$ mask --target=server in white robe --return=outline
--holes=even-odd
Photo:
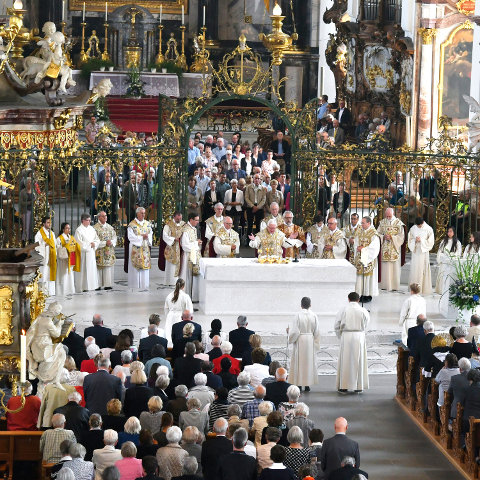
[[[187,222],[184,227],[181,239],[181,245],[183,252],[180,275],[185,281],[185,292],[190,295],[192,301],[198,301],[199,297],[198,286],[199,264],[201,255],[201,250],[202,240],[198,238],[197,226],[199,222],[199,215],[194,213],[189,213]]]
[[[55,285],[57,265],[56,252],[56,242],[55,235],[51,228],[51,218],[46,216],[42,218],[43,227],[35,234],[35,243],[39,243],[35,249],[43,258],[43,262],[40,268],[41,277],[39,280],[39,284],[45,294],[51,296],[55,296]]]
[[[310,386],[318,384],[318,374],[316,360],[316,355],[320,347],[320,330],[317,315],[310,310],[311,304],[310,298],[304,297],[301,301],[301,312],[297,314],[292,328],[287,328],[288,342],[293,344],[293,348],[289,372],[289,382],[300,387],[304,386],[306,391],[310,391]]]
[[[380,237],[382,243],[381,250],[381,277],[380,288],[389,291],[400,290],[401,261],[401,254],[402,246],[405,240],[404,224],[401,220],[395,217],[393,208],[386,208],[384,217],[380,222],[377,231]]]
[[[454,265],[455,259],[461,258],[462,252],[462,247],[461,243],[457,238],[454,227],[448,227],[445,238],[440,242],[437,253],[437,275],[435,288],[435,292],[441,295],[446,294],[448,297],[448,293],[452,280],[452,276],[455,272]]]
[[[165,331],[165,337],[168,342],[168,348],[173,346],[171,334],[172,325],[180,321],[182,316],[182,312],[186,310],[193,312],[193,305],[190,296],[185,291],[185,281],[181,278],[176,280],[175,290],[169,294],[166,298],[164,306],[164,311],[166,316]]]
[[[61,226],[61,232],[56,241],[57,247],[57,263],[56,286],[56,296],[65,296],[75,293],[74,273],[74,269],[79,270],[81,265],[81,254],[75,239],[71,234],[71,226],[67,223],[63,223]],[[78,269],[76,267],[78,262]]]
[[[306,258],[322,258],[318,251],[318,243],[321,236],[327,229],[326,225],[324,223],[324,219],[322,215],[319,214],[314,217],[314,224],[306,230]]]
[[[338,360],[337,377],[336,387],[339,392],[343,393],[350,391],[361,392],[369,387],[368,375],[367,354],[366,340],[365,333],[370,320],[369,314],[367,310],[359,305],[359,296],[355,291],[348,295],[349,304],[337,314],[335,325],[335,331],[337,336],[340,340],[340,347]]]
[[[151,225],[149,221],[145,220],[145,209],[139,206],[136,210],[136,218],[129,223],[127,230],[127,234],[129,242],[128,279],[128,287],[134,289],[145,290],[149,288],[149,274],[151,266],[151,256],[150,251],[153,241],[153,233]]]
[[[318,244],[318,250],[319,258],[324,259],[345,259],[347,252],[347,245],[345,236],[343,231],[338,228],[336,218],[333,217],[328,219],[327,226],[327,230],[322,233],[319,237]]]
[[[77,293],[94,290],[98,289],[98,276],[95,252],[100,243],[97,233],[91,225],[91,218],[89,214],[81,214],[81,225],[75,230],[75,239],[80,246],[81,252],[81,262],[80,271],[75,273],[75,288]]]
[[[399,320],[399,326],[402,327],[402,343],[407,346],[408,329],[416,325],[417,325],[417,317],[422,314],[426,319],[426,301],[420,294],[420,286],[417,284],[412,284],[409,286],[410,290],[410,296],[403,302]]]
[[[165,276],[164,285],[175,285],[179,275],[180,269],[180,240],[185,223],[182,219],[182,213],[178,211],[174,213],[172,220],[167,221],[163,229],[162,238],[166,245],[164,254],[165,258]]]
[[[357,230],[354,240],[354,247],[355,255],[354,264],[357,270],[355,291],[361,296],[364,302],[371,301],[373,296],[378,296],[378,267],[377,258],[380,251],[380,239],[376,230],[371,223],[371,218],[367,216],[362,218],[361,224],[361,228]]]
[[[469,242],[465,248],[463,255],[464,260],[468,258],[478,261],[480,260],[480,232],[475,232],[470,235]]]
[[[418,217],[415,221],[415,225],[412,226],[408,235],[408,247],[411,252],[411,263],[409,280],[409,284],[415,283],[419,284],[423,295],[432,294],[432,285],[429,252],[433,247],[435,242],[433,229],[424,221],[422,217]]]
[[[97,267],[98,275],[99,289],[103,287],[106,290],[111,290],[114,282],[114,267],[116,259],[115,253],[115,249],[117,242],[117,236],[115,230],[111,225],[107,223],[107,215],[105,211],[100,211],[98,214],[98,223],[94,226],[100,241],[99,245],[96,251]]]
[[[354,248],[354,238],[357,231],[360,227],[359,219],[359,215],[356,213],[352,213],[350,217],[350,224],[343,228],[344,233],[346,238],[349,249],[349,261],[354,264],[355,253]]]
[[[217,256],[221,258],[233,258],[239,253],[240,243],[239,234],[233,230],[233,219],[228,216],[224,218],[223,227],[217,230],[217,233],[214,239],[213,247]]]

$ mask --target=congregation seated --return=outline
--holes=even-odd
[[[112,330],[104,326],[102,316],[99,314],[94,314],[92,321],[92,327],[87,327],[84,331],[84,339],[90,336],[95,339],[95,343],[101,348],[107,347],[107,339],[112,336]]]
[[[165,331],[164,329],[159,327],[161,320],[161,319],[160,315],[156,313],[152,313],[149,317],[149,325],[156,325],[158,330],[157,333],[159,336],[165,338]],[[140,331],[140,341],[144,338],[148,337],[148,325],[147,327],[141,328]]]
[[[251,378],[250,383],[253,387],[259,386],[264,378],[268,377],[269,373],[268,365],[265,364],[267,353],[262,348],[256,347],[251,353],[252,364],[244,366],[244,372],[248,372]]]
[[[195,330],[193,323],[189,322],[183,324],[183,333],[182,337],[176,338],[173,342],[173,347],[171,353],[171,355],[174,360],[179,357],[182,357],[184,353],[186,344],[190,342],[194,344],[195,348],[194,359],[197,352],[197,348],[194,343],[195,339],[193,335]],[[202,361],[204,359],[198,359]]]
[[[251,479],[256,479],[256,463],[255,458],[246,453],[245,449],[248,439],[247,431],[243,428],[237,428],[232,435],[233,452],[232,452],[221,457],[218,466],[218,480],[230,480],[233,478],[237,478],[239,470],[242,472],[242,478]]]
[[[300,389],[295,385],[290,385],[287,390],[287,394],[288,402],[280,402],[278,405],[278,409],[282,414],[285,421],[287,421],[294,417],[294,411],[298,404],[298,400],[300,396]]]
[[[145,362],[145,374],[149,377],[152,366],[156,364],[168,367],[168,374],[171,379],[173,375],[171,363],[166,359],[166,351],[162,344],[157,344],[152,347],[151,354],[151,358]]]
[[[150,360],[152,356],[151,352],[153,347],[158,344],[163,346],[166,350],[168,341],[166,339],[159,335],[159,330],[157,324],[150,324],[147,330],[148,336],[140,339],[138,351],[139,360],[145,363],[146,361]]]
[[[311,431],[314,427],[314,422],[307,418],[309,414],[309,408],[304,402],[299,402],[294,410],[294,416],[289,420],[286,423],[288,429],[291,430],[293,426],[298,426],[302,430],[303,436],[303,447],[308,447],[309,435]]]
[[[418,315],[416,320],[417,324],[415,326],[408,328],[407,341],[407,346],[409,350],[409,356],[415,357],[417,340],[418,341],[425,336],[425,332],[423,326],[427,318],[422,314]]]
[[[284,422],[282,414],[278,411],[274,411],[267,415],[267,426],[263,430],[261,439],[261,443],[263,444],[267,443],[266,434],[267,430],[272,427],[277,429],[281,432],[281,436],[277,443],[284,446],[288,446],[288,442],[287,438],[288,432],[288,428]]]
[[[112,429],[106,429],[103,433],[103,439],[104,447],[93,451],[92,461],[95,467],[95,480],[101,480],[104,470],[109,467],[113,466],[116,462],[122,458],[120,450],[115,448],[118,442],[118,433]]]
[[[75,362],[73,356],[67,355],[64,365],[68,372],[68,379],[65,383],[69,385],[77,387],[78,386],[83,386],[83,382],[84,378],[87,374],[86,372],[82,372],[77,370]]]
[[[202,480],[202,476],[198,475],[199,468],[198,460],[193,456],[187,456],[183,461],[182,475],[177,477],[173,477],[172,480]]]
[[[196,348],[196,352],[194,356],[196,358],[202,360],[202,362],[208,361],[210,360],[208,354],[204,353],[204,348],[201,342],[195,339],[194,343]]]
[[[133,480],[143,476],[142,460],[136,458],[137,451],[137,447],[134,443],[130,441],[125,441],[121,447],[121,456],[123,457],[115,462],[115,467],[119,470],[121,480]]]
[[[320,463],[321,452],[324,436],[323,431],[314,427],[309,433],[309,444],[311,459],[312,464],[315,464],[319,473],[321,470],[321,461]]]
[[[265,399],[271,401],[275,405],[276,409],[280,403],[288,401],[287,390],[291,386],[287,381],[288,373],[286,369],[281,367],[276,370],[275,374],[276,382],[271,382],[266,385],[266,395]]]
[[[169,401],[167,405],[165,410],[173,415],[174,425],[178,426],[180,413],[187,410],[187,402],[186,397],[188,393],[188,388],[184,385],[180,384],[175,387],[175,399]]]
[[[154,439],[151,431],[147,429],[141,429],[139,436],[139,444],[137,447],[137,452],[136,456],[138,459],[142,459],[146,456],[155,456],[158,449],[159,445],[154,443]]]
[[[261,348],[262,340],[261,336],[257,334],[251,334],[249,340],[249,345],[242,355],[242,367],[244,368],[248,365],[252,365],[253,361],[251,355],[254,349]],[[268,366],[271,362],[270,354],[266,351],[266,356],[263,364]]]
[[[174,477],[182,476],[183,466],[183,460],[189,456],[187,451],[180,446],[180,442],[182,439],[182,432],[180,428],[172,425],[167,431],[166,436],[168,443],[166,446],[162,447],[157,450],[156,458],[159,466],[159,475],[165,480],[170,480]]]
[[[197,398],[200,403],[200,409],[205,409],[203,408],[214,401],[214,390],[206,385],[207,383],[207,376],[203,373],[199,372],[194,376],[194,380],[195,386],[190,389],[188,393],[188,399]]]
[[[209,387],[214,390],[218,388],[223,386],[222,378],[218,375],[213,373],[213,363],[210,361],[204,361],[202,364],[202,373],[206,375],[207,379],[207,383],[205,384]]]
[[[123,431],[124,425],[126,421],[126,417],[121,414],[122,408],[122,402],[118,399],[112,399],[107,402],[106,410],[107,414],[102,416],[102,422],[104,430],[111,429],[117,432]]]
[[[447,392],[450,386],[450,382],[452,377],[459,374],[460,372],[458,365],[458,361],[455,354],[450,353],[446,355],[443,368],[439,371],[435,378],[435,380],[439,385],[437,404],[440,408],[444,403],[444,393]]]
[[[464,433],[469,431],[470,426],[469,423],[469,418],[472,417],[476,418],[480,418],[480,370],[475,369],[471,369],[467,374],[467,378],[470,384],[466,392],[464,404],[464,408],[462,420],[463,421],[462,430]]]
[[[72,357],[74,361],[77,368],[80,368],[81,363],[83,359],[87,358],[85,350],[85,338],[78,334],[75,327],[73,327],[70,333],[62,342],[68,349],[68,355]],[[92,337],[89,337],[94,341],[96,340]]]
[[[252,427],[253,422],[255,418],[259,416],[259,405],[264,401],[266,390],[264,386],[259,385],[253,390],[254,398],[246,402],[242,407],[242,418],[249,420],[249,428]],[[271,404],[271,411],[273,411],[273,404]]]
[[[466,339],[467,341],[472,342],[473,338],[478,339],[480,335],[480,315],[472,315],[470,319],[470,325],[468,329],[468,333]]]
[[[210,404],[208,412],[209,420],[209,431],[212,431],[214,424],[218,418],[227,417],[228,403],[228,390],[224,387],[220,387],[215,390],[214,401]]]
[[[97,370],[97,366],[95,363],[95,358],[100,352],[99,346],[95,344],[92,344],[87,347],[86,351],[89,359],[82,361],[80,371],[88,373],[95,373]]]
[[[246,328],[248,324],[247,317],[243,316],[239,316],[237,320],[237,329],[233,330],[229,332],[229,341],[232,345],[231,355],[235,358],[242,359],[244,352],[248,350],[250,346],[249,341],[251,335],[256,333],[255,332]]]
[[[86,449],[83,445],[79,443],[75,443],[70,446],[69,452],[71,459],[64,462],[62,469],[69,468],[73,472],[75,480],[92,480],[94,477],[94,464],[90,461],[85,461],[84,458],[86,453]]]
[[[127,331],[123,331],[118,334],[115,346],[115,350],[110,353],[110,357],[111,367],[113,369],[118,365],[122,365],[121,358],[121,352],[125,350],[131,350],[132,348],[133,342],[132,338]],[[136,352],[132,351],[132,359],[135,361],[137,357]]]
[[[180,357],[175,360],[174,369],[174,378],[178,384],[182,384],[188,387],[194,386],[194,375],[202,371],[201,370],[202,361],[193,357],[196,351],[195,346],[192,342],[187,342],[184,349],[185,355]]]
[[[91,414],[89,421],[89,430],[85,432],[81,440],[82,445],[86,448],[85,460],[90,461],[92,460],[94,450],[103,448],[104,444],[104,432],[102,429],[102,417],[98,414]]]
[[[179,418],[179,426],[182,431],[189,426],[193,426],[197,427],[200,432],[207,433],[208,431],[208,413],[201,410],[202,404],[198,398],[189,398],[187,401],[187,406],[188,410],[180,413]]]
[[[170,379],[167,375],[163,374],[159,374],[156,379],[155,384],[153,391],[154,395],[160,397],[164,406],[169,402],[169,397],[166,391],[170,385]],[[159,369],[163,367],[160,365]]]
[[[20,395],[13,396],[8,400],[7,405],[6,418],[8,431],[32,431],[37,430],[37,423],[40,410],[41,402],[40,398],[32,394],[33,388],[32,384],[28,381],[25,382],[25,403],[24,407],[18,411],[14,411],[21,407],[22,399]]]
[[[266,444],[257,443],[255,439],[257,455],[258,472],[260,472],[264,469],[268,467],[272,466],[273,462],[270,455],[271,449],[276,446],[280,439],[282,435],[281,431],[277,428],[273,427],[267,427],[265,434]]]
[[[253,388],[250,385],[250,380],[251,378],[249,372],[243,371],[238,375],[237,380],[239,386],[229,391],[228,399],[229,403],[234,404],[238,404],[241,408],[247,401],[253,400],[254,396]]]
[[[247,419],[241,419],[241,413],[242,411],[240,405],[233,403],[228,406],[227,411],[227,417],[229,426],[237,424],[244,428],[248,431],[249,423]]]
[[[235,358],[231,355],[233,346],[230,342],[224,341],[226,342],[222,342],[221,347],[222,355],[213,360],[214,367],[213,369],[213,373],[218,374],[221,370],[221,363],[224,358],[228,358],[231,362],[230,373],[237,375],[240,373],[240,362]]]
[[[147,402],[148,411],[142,411],[139,417],[139,419],[142,430],[146,430],[150,431],[153,436],[161,429],[161,422],[162,416],[166,412],[162,411],[163,405],[162,399],[158,396],[153,396],[149,398],[148,403]]]
[[[222,343],[222,339],[219,335],[215,335],[207,345],[211,346],[210,347],[208,351],[209,360],[212,361],[219,357],[223,354],[221,349],[220,347]],[[207,348],[204,350],[207,351]]]
[[[368,479],[368,474],[364,471],[360,469],[355,466],[355,458],[350,456],[346,456],[342,459],[340,468],[331,472],[328,479],[335,480],[345,480],[355,478],[361,478],[360,475]]]
[[[148,410],[148,401],[153,395],[153,390],[149,387],[145,385],[147,380],[142,365],[142,369],[137,369],[132,372],[130,379],[131,386],[126,390],[124,403],[123,407],[125,416],[129,417],[134,416],[138,418],[142,412]]]
[[[59,448],[61,455],[60,460],[51,467],[51,478],[56,478],[58,473],[62,468],[65,462],[71,460],[72,458],[70,455],[70,449],[73,444],[72,440],[64,440],[60,443]]]
[[[280,362],[276,361],[272,361],[269,366],[269,376],[264,378],[262,381],[262,385],[266,386],[269,383],[275,382],[276,380],[275,374],[276,374],[277,369],[281,367],[281,366]]]
[[[239,386],[238,385],[237,376],[231,372],[232,364],[231,360],[227,356],[221,360],[220,365],[221,369],[218,373],[218,376],[221,378],[223,386],[229,391]]]
[[[66,422],[65,428],[73,431],[78,442],[81,442],[89,427],[89,419],[90,415],[88,410],[80,405],[82,397],[76,390],[68,395],[68,402],[64,405],[55,409],[53,413],[63,414],[65,416]]]
[[[259,477],[259,480],[295,480],[302,477],[297,477],[294,471],[287,463],[287,452],[286,448],[280,445],[273,445],[270,449],[270,465],[263,468]]]
[[[273,411],[273,403],[266,401],[262,401],[258,405],[258,415],[254,417],[250,425],[250,433],[254,438],[254,443],[257,448],[261,445],[261,441],[262,435],[264,428],[268,426],[267,418],[269,414]],[[248,405],[248,402],[244,407]]]
[[[202,446],[201,462],[203,469],[203,475],[206,480],[215,480],[217,477],[218,464],[221,457],[226,454],[232,452],[232,443],[226,436],[228,425],[226,418],[218,418],[213,425],[213,432],[216,436],[207,437]]]
[[[195,458],[197,462],[197,469],[194,474],[201,476],[202,472],[201,460],[202,448],[201,444],[204,437],[197,427],[193,426],[188,426],[183,430],[182,441],[181,445],[184,450],[188,452],[189,456]]]
[[[191,323],[194,328],[192,335],[192,341],[197,340],[202,341],[202,330],[201,325],[193,321],[193,314],[189,310],[185,310],[182,314],[182,320],[172,325],[172,341],[174,345],[176,340],[177,341],[183,338],[184,332],[183,330],[186,323]]]
[[[119,432],[118,439],[118,446],[121,448],[125,442],[132,442],[136,447],[139,443],[139,435],[141,428],[140,422],[137,417],[131,416],[133,417],[129,417],[125,423],[123,431]]]
[[[204,332],[203,342],[205,353],[209,354],[210,360],[214,360],[212,359],[217,357],[215,352],[212,357],[209,353],[216,348],[218,349],[222,342],[228,340],[228,334],[222,330],[222,322],[218,319],[212,320],[210,330]]]
[[[471,368],[471,364],[469,360],[465,358],[461,358],[458,362],[460,373],[451,377],[449,386],[448,391],[452,398],[451,405],[450,418],[452,419],[456,418],[457,414],[457,403],[464,405],[465,397],[470,383],[467,377],[468,373]]]
[[[455,339],[454,343],[450,349],[450,353],[455,354],[458,359],[465,358],[470,359],[473,353],[478,357],[478,351],[471,342],[466,340],[466,336],[468,335],[468,331],[466,327],[462,325],[457,325],[454,330],[454,335]]]
[[[116,365],[113,369],[111,373],[115,376],[120,370],[124,373],[126,377],[130,377],[131,373],[130,372],[130,367],[132,362],[133,356],[131,351],[129,350],[123,350],[120,355],[121,357],[121,365]]]
[[[310,463],[310,449],[304,447],[304,438],[302,430],[298,426],[294,426],[288,430],[287,439],[289,445],[286,449],[286,457],[284,462],[285,466],[290,467],[297,476],[298,470],[302,465]]]
[[[52,429],[45,430],[40,439],[40,451],[42,454],[42,458],[45,463],[58,463],[61,459],[63,455],[60,449],[60,445],[63,440],[69,440],[73,443],[76,443],[76,439],[74,434],[71,430],[67,430],[64,428],[65,424],[65,417],[61,414],[54,414],[51,419],[51,423]]]
[[[169,412],[165,412],[162,416],[160,429],[154,436],[154,440],[156,441],[159,448],[167,445],[168,443],[167,439],[166,434],[169,428],[174,425],[174,420],[173,415]]]

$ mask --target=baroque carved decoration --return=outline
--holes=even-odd
[[[13,312],[12,314],[14,300],[13,299],[13,291],[11,287],[7,285],[2,285],[4,286],[0,286],[0,345],[11,345],[13,342],[12,328],[12,324]]]

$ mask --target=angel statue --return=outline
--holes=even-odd
[[[54,343],[54,340],[60,337],[65,317],[61,316],[62,306],[57,302],[53,302],[48,306],[47,310],[40,314],[28,330],[26,335],[27,351],[27,359],[29,363],[29,370],[30,374],[38,378],[41,386],[43,386],[48,383],[53,383],[59,388],[64,390],[60,383],[62,372],[66,357],[66,352],[62,343]]]
[[[471,153],[472,151],[477,152],[477,146],[480,142],[480,106],[479,102],[472,97],[464,94],[463,97],[469,106],[470,110],[474,115],[467,124],[468,130],[469,145],[468,152]]]

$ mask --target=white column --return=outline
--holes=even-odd
[[[472,78],[470,89],[470,96],[479,102],[480,98],[480,82],[472,80],[480,78],[480,26],[475,23],[474,26],[473,42],[472,61],[471,79]],[[476,2],[475,7],[475,16],[480,15],[480,2]],[[470,111],[470,120],[473,115]]]
[[[333,73],[327,63],[325,55],[329,38],[329,33],[336,33],[336,28],[333,22],[329,24],[324,23],[323,18],[325,11],[333,6],[333,0],[320,0],[318,10],[317,8],[318,16],[317,22],[319,58],[317,96],[319,97],[324,94],[328,95],[330,101],[334,101],[336,93],[335,79]]]

